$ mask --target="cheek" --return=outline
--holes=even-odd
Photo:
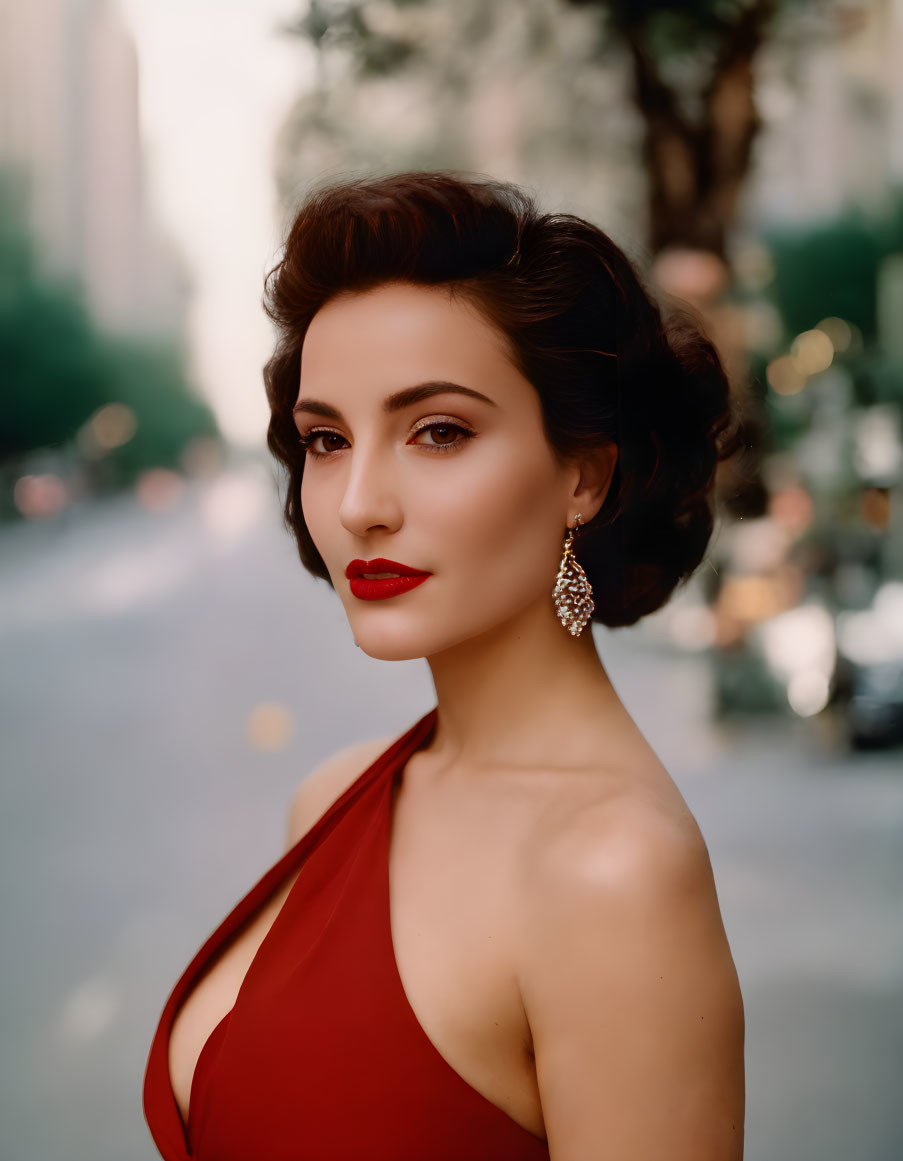
[[[302,514],[308,531],[317,549],[328,565],[330,560],[329,545],[329,537],[330,529],[335,529],[336,523],[335,510],[323,488],[310,483],[306,474],[302,478],[299,493],[299,500]]]
[[[561,520],[561,495],[553,469],[541,449],[525,455],[520,447],[515,454],[496,451],[461,465],[462,471],[443,488],[422,497],[421,519],[435,545],[436,567],[445,569],[450,580],[459,581],[473,593],[475,586],[488,592],[501,590],[498,595],[507,601],[520,592],[526,600],[547,582],[551,592],[558,565],[556,530]]]

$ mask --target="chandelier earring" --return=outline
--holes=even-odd
[[[553,597],[558,616],[565,628],[575,637],[580,635],[595,608],[592,598],[592,588],[580,563],[576,560],[572,548],[576,532],[581,522],[582,517],[579,512],[575,518],[575,529],[568,528],[563,547],[563,553],[553,592]]]

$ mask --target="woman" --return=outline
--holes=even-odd
[[[202,946],[169,998],[152,1047],[145,1082],[145,1113],[162,1156],[173,1159],[357,1161],[590,1161],[736,1161],[742,1156],[744,1108],[743,1007],[704,840],[678,789],[621,704],[595,648],[589,621],[622,627],[659,608],[700,563],[713,528],[712,487],[716,465],[739,444],[725,376],[713,346],[686,321],[664,320],[625,256],[602,231],[575,216],[542,214],[516,186],[440,172],[334,182],[312,193],[300,208],[268,286],[267,308],[280,336],[265,373],[271,416],[268,445],[289,474],[284,511],[305,567],[337,591],[360,649],[380,660],[427,658],[438,704],[401,736],[349,746],[304,780],[291,807],[288,850]]]

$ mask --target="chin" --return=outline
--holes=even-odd
[[[439,633],[427,626],[410,622],[404,626],[390,627],[386,625],[377,627],[351,623],[354,640],[362,652],[375,660],[398,661],[421,659],[446,648],[454,642],[447,639],[448,635]]]
[[[402,661],[420,659],[424,657],[425,653],[422,649],[405,647],[403,643],[387,641],[373,642],[357,639],[357,643],[361,651],[374,660],[387,661]]]
[[[406,610],[403,616],[400,610],[381,609],[373,611],[382,615],[371,615],[369,610],[355,610],[348,618],[354,641],[363,653],[376,660],[401,661],[420,659],[442,651],[469,635],[459,623],[452,625],[442,624],[442,618],[423,611]]]
[[[480,637],[494,628],[494,624],[462,623],[459,617],[454,624],[440,624],[434,616],[428,621],[418,618],[412,618],[405,624],[369,626],[351,621],[354,639],[360,650],[373,659],[388,661],[401,661],[428,658]]]
[[[455,647],[507,628],[539,599],[546,599],[529,592],[520,600],[514,600],[509,592],[502,599],[476,591],[470,601],[456,600],[434,601],[415,609],[413,602],[406,608],[389,608],[390,602],[375,602],[368,607],[366,602],[346,604],[346,614],[356,645],[367,655],[375,660],[400,661],[433,657]]]

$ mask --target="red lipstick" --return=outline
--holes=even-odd
[[[420,584],[432,574],[428,572],[414,569],[400,563],[383,558],[375,558],[369,561],[359,559],[351,560],[344,573],[349,580],[352,594],[360,599],[369,600],[380,600],[408,591]],[[395,576],[376,579],[367,579],[363,574],[393,573]]]

